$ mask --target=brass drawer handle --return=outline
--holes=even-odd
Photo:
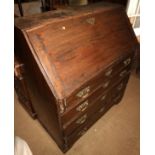
[[[110,82],[111,81],[106,81],[108,82],[104,83],[102,87],[105,88],[107,88],[109,86]]]
[[[87,117],[87,114],[84,115],[77,120],[76,123],[77,124],[82,124],[86,121]]]
[[[125,66],[129,65],[131,62],[131,58],[129,58],[123,61],[123,62]]]
[[[99,113],[101,113],[105,110],[105,106],[103,107],[99,110]]]
[[[117,88],[117,90],[121,90],[123,88],[124,84],[122,82]]]
[[[88,107],[89,104],[87,99],[86,101],[79,105],[76,109],[76,110],[81,112],[85,111]]]
[[[119,77],[122,77],[126,75],[128,73],[127,70],[123,70],[119,75],[121,76]]]
[[[83,130],[78,133],[78,136],[81,136],[85,134],[87,130],[87,128],[86,126]]]
[[[114,98],[114,102],[117,102],[121,97],[121,95],[119,95]]]
[[[105,95],[101,97],[101,101],[105,100],[106,96],[107,95]]]
[[[90,86],[87,86],[87,87],[81,90],[81,91],[76,94],[77,97],[82,98],[86,98],[89,94],[90,90]]]
[[[108,70],[105,74],[105,76],[110,76],[111,75],[113,70],[112,69]]]

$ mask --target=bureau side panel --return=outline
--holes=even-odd
[[[26,74],[25,73],[25,78],[27,81],[29,91],[32,99],[32,103],[37,114],[38,118],[38,119],[51,136],[52,136],[60,148],[63,148],[64,141],[63,140],[60,123],[59,122],[58,113],[58,109],[55,98],[47,84],[42,73],[39,68],[33,56],[32,52],[29,47],[23,34],[19,29],[15,28],[15,54],[18,55],[25,66],[25,70]]]

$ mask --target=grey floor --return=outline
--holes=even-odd
[[[113,107],[98,121],[90,128],[86,134],[77,141],[74,145],[65,155],[139,155],[139,142],[140,134],[139,136],[140,124],[140,103],[139,94],[140,96],[139,87],[139,78],[134,75],[132,75],[129,81],[125,95],[122,100],[119,104]],[[27,113],[19,103],[15,94],[15,135],[19,136],[25,140],[26,140],[30,147],[34,155],[61,155],[63,154],[52,139],[39,123],[37,120],[33,120]]]
[[[28,2],[22,3],[22,5],[24,16],[26,16],[36,14],[41,13],[41,2],[42,1],[38,0],[33,2]],[[14,13],[19,16],[20,16],[20,14],[19,9],[17,4],[15,4],[14,7]]]

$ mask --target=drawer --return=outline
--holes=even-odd
[[[111,82],[114,77],[120,73],[120,78],[123,78],[127,74],[131,67],[133,56],[133,54],[131,53],[127,55],[120,58],[111,64],[102,72],[97,76],[96,77],[85,84],[69,97],[68,97],[66,101],[67,105],[67,107],[70,107],[73,102],[75,105],[82,102],[87,98],[100,87],[101,83],[102,85],[104,84],[105,89],[106,87],[107,89],[110,84],[109,82]],[[125,71],[122,70],[126,68],[127,70]],[[122,73],[119,72],[123,71]]]
[[[109,95],[106,91],[106,93],[104,93],[98,97],[98,98],[95,102],[94,104],[90,105],[89,109],[86,110],[83,114],[79,116],[75,119],[72,122],[72,120],[63,125],[64,133],[65,135],[69,135],[77,128],[82,125],[86,124],[89,119],[95,112],[95,110],[96,112],[98,108],[99,110],[102,106],[107,104],[109,99]]]

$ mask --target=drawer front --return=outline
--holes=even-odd
[[[82,125],[86,124],[89,119],[95,112],[95,110],[96,112],[98,108],[99,109],[103,106],[107,104],[109,99],[109,95],[107,93],[103,93],[96,101],[88,110],[73,121],[69,122],[65,124],[64,123],[63,129],[64,127],[64,133],[65,135],[69,135],[77,128]]]
[[[73,102],[75,105],[82,102],[86,99],[99,88],[101,84],[104,85],[105,88],[109,88],[108,87],[111,81],[119,72],[125,68],[129,68],[130,69],[132,63],[133,55],[131,52],[130,54],[121,58],[120,58],[107,67],[103,72],[98,75],[98,76],[91,80],[75,92],[77,93],[71,94],[71,95],[67,100],[67,107],[70,107]],[[121,73],[120,78],[122,77],[123,78],[127,73],[123,72],[125,73]]]

